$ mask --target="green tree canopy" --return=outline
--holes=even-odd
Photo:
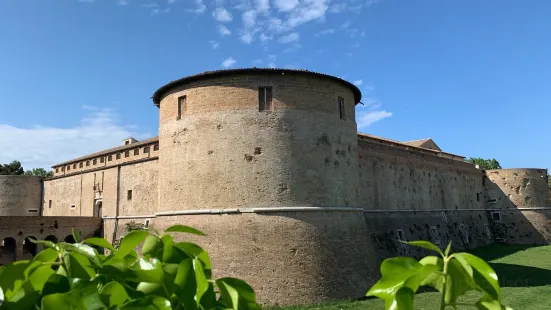
[[[24,174],[24,170],[20,162],[16,160],[15,160],[8,164],[0,164],[0,175],[20,175]]]
[[[493,159],[473,158],[472,157],[465,160],[468,162],[477,165],[481,168],[485,170],[500,169],[502,168],[500,164],[496,159],[492,158]]]
[[[48,171],[43,168],[33,168],[30,170],[28,170],[23,174],[31,176],[36,176],[49,177],[53,176],[53,172],[52,171]]]

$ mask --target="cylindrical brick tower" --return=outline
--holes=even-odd
[[[551,240],[551,203],[546,169],[499,169],[497,170],[487,170],[486,175],[489,181],[485,183],[487,208],[491,210],[490,217],[496,237],[508,242],[518,244],[548,244]]]
[[[360,90],[350,83],[335,77],[308,71],[254,68],[207,72],[174,81],[160,88],[153,96],[154,103],[160,108],[159,217],[153,224],[160,229],[176,223],[191,225],[205,231],[210,236],[196,240],[207,248],[219,275],[239,276],[249,281],[258,292],[261,301],[272,303],[311,303],[329,299],[361,297],[369,287],[377,268],[368,252],[371,246],[362,212],[357,207],[358,167],[355,107],[361,97]]]
[[[42,205],[41,200],[42,178],[37,176],[9,175],[0,175],[0,216],[40,216],[40,209]]]

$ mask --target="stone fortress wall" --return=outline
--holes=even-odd
[[[361,297],[379,277],[379,263],[386,257],[398,255],[420,255],[426,253],[402,245],[398,240],[430,240],[444,247],[451,240],[455,251],[485,245],[495,241],[549,243],[549,192],[539,175],[546,175],[546,171],[521,169],[516,172],[505,170],[485,172],[464,161],[464,157],[444,152],[431,140],[424,143],[404,143],[357,133],[354,110],[361,97],[358,89],[349,83],[333,77],[306,71],[270,69],[240,69],[210,72],[171,82],[157,91],[152,98],[160,110],[159,137],[141,141],[126,139],[122,146],[55,165],[56,175],[44,182],[43,215],[48,216],[103,217],[103,236],[110,241],[121,239],[127,222],[139,222],[161,231],[172,224],[190,225],[204,231],[208,237],[177,236],[197,242],[210,252],[216,276],[237,276],[249,282],[257,292],[261,302],[284,304],[316,303],[326,300]],[[267,110],[261,103],[268,97],[272,103]],[[265,87],[271,87],[270,96],[262,92]]]
[[[0,175],[0,216],[39,216],[40,214],[42,190],[42,181],[41,177],[35,176],[22,176]]]

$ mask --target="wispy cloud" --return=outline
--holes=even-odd
[[[332,34],[336,32],[337,31],[333,28],[329,28],[327,29],[322,30],[318,32],[317,32],[315,36],[322,36]]]
[[[124,6],[128,4],[129,2],[129,0],[118,0],[118,4],[121,6]]]
[[[13,148],[5,148],[0,154],[0,163],[6,163],[15,160],[21,161],[23,166],[26,170],[39,167],[48,168],[54,164],[112,147],[119,146],[123,139],[130,137],[141,139],[152,137],[149,133],[137,130],[134,126],[122,124],[116,110],[106,108],[90,107],[85,107],[86,114],[75,127],[65,127],[45,126],[17,127],[6,124],[0,124],[0,145],[18,145]]]
[[[299,5],[299,1],[297,0],[275,0],[274,3],[275,7],[281,12],[288,12],[292,10],[298,6]]]
[[[229,28],[224,25],[218,25],[217,29],[218,29],[219,34],[222,36],[228,36],[232,33]]]
[[[296,32],[294,32],[287,35],[280,37],[278,40],[279,43],[285,44],[298,41],[300,40],[300,35]]]
[[[203,1],[204,0],[191,0],[194,2],[195,8],[193,9],[186,9],[186,11],[191,12],[197,14],[203,14],[206,10],[206,6]]]
[[[392,113],[381,108],[381,103],[377,99],[371,98],[366,98],[361,101],[365,104],[363,105],[357,105],[356,110],[356,119],[357,125],[359,130],[365,129],[371,125],[376,122],[392,116]]]
[[[221,64],[221,67],[226,68],[232,67],[236,62],[236,60],[231,57],[227,57]]]
[[[229,11],[222,7],[218,7],[220,8],[216,8],[212,14],[215,20],[219,21],[220,22],[230,22],[233,20],[233,16],[232,15]]]
[[[210,40],[209,43],[211,45],[212,49],[217,49],[219,46],[220,45],[219,42],[212,40]]]
[[[363,80],[359,79],[361,80],[357,80],[353,82],[354,85],[359,86],[363,84]]]

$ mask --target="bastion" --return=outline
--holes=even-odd
[[[41,177],[35,176],[3,175],[0,175],[0,216],[39,216],[40,214],[42,194],[42,184]]]

